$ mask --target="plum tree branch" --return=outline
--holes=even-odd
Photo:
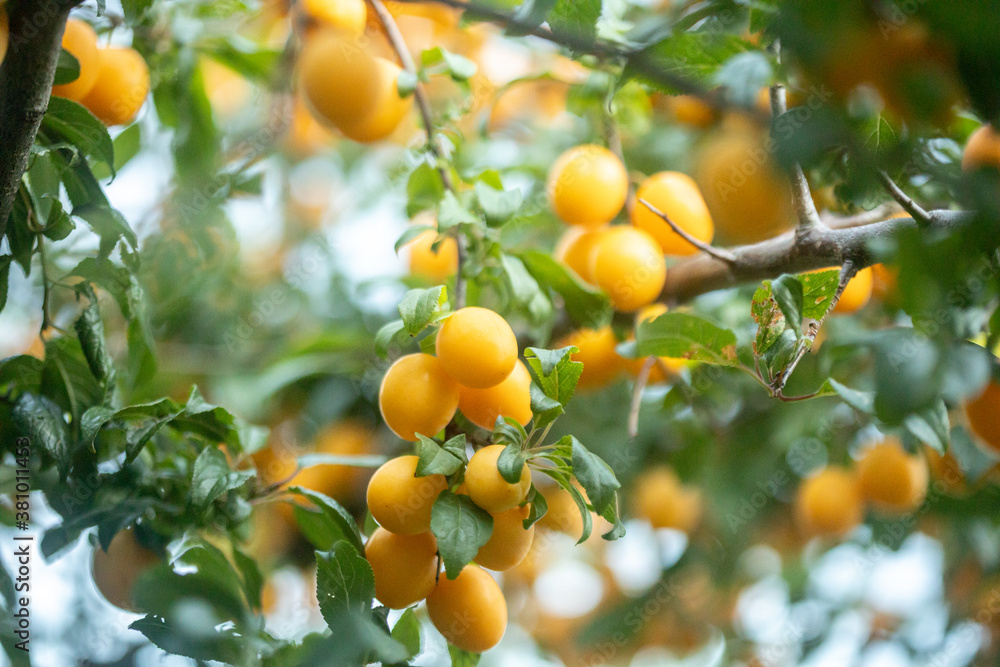
[[[443,153],[437,141],[431,106],[419,79],[416,65],[411,56],[404,38],[391,14],[382,0],[367,0],[375,13],[403,69],[412,75],[415,80],[413,93],[427,137],[427,147],[439,160],[443,158]],[[462,271],[466,257],[466,248],[460,235],[455,236],[458,258],[454,294],[456,309],[465,307],[465,292]],[[445,187],[453,193],[457,193],[449,171],[443,165],[438,165],[438,171]]]
[[[879,178],[884,188],[901,207],[921,226],[925,226],[930,222],[929,213],[911,199],[885,171],[879,171]]]
[[[684,230],[671,220],[668,215],[657,208],[644,199],[640,198],[639,202],[669,225],[673,231],[683,238],[696,248],[722,261],[731,262],[735,260],[733,253],[724,248],[717,248],[701,241]]]
[[[47,107],[61,48],[62,34],[70,11],[80,0],[47,0],[36,2],[14,0],[6,3],[9,33],[9,41],[6,55],[0,67],[0,238],[5,233],[22,177],[28,166],[31,149]]]
[[[739,285],[775,278],[784,273],[797,273],[834,266],[842,266],[849,260],[859,270],[872,264],[875,260],[868,247],[876,239],[890,237],[906,229],[916,228],[917,224],[912,218],[892,218],[865,225],[832,230],[824,226],[801,232],[789,232],[757,244],[728,248],[733,255],[733,261],[722,261],[704,252],[680,261],[668,270],[665,284],[660,299],[669,304],[684,302],[706,293]],[[955,229],[971,220],[974,214],[966,211],[936,210],[928,213],[931,228],[945,230]]]

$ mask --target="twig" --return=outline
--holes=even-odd
[[[736,261],[736,256],[731,252],[723,248],[718,248],[704,242],[696,238],[684,230],[671,220],[667,214],[661,211],[646,200],[640,197],[639,202],[669,225],[673,231],[683,238],[696,248],[719,260],[732,263]]]
[[[410,54],[404,39],[392,15],[387,9],[382,0],[367,0],[375,13],[403,69],[414,76],[415,81],[413,93],[426,134],[428,150],[440,161],[445,156],[438,143],[430,104],[418,76],[417,67]],[[460,234],[455,234],[458,258],[454,291],[455,308],[459,309],[465,306],[465,288],[462,273],[466,258],[466,250],[464,240]],[[456,193],[456,187],[447,168],[439,164],[437,169],[444,185],[449,191]]]
[[[902,190],[884,170],[879,170],[879,178],[884,188],[890,195],[916,222],[921,227],[927,226],[931,221],[931,217],[929,213],[916,203]]]
[[[642,394],[648,382],[652,368],[659,359],[655,356],[649,356],[644,361],[637,376],[633,390],[629,415],[627,424],[629,439],[636,439],[638,432],[638,425]]]
[[[855,215],[843,216],[832,214],[823,216],[824,222],[828,227],[835,229],[844,229],[863,226],[879,222],[887,219],[899,211],[897,205],[883,204],[869,211],[864,211]]]
[[[777,374],[771,386],[772,394],[776,397],[788,400],[781,394],[789,377],[805,354],[810,351],[821,326],[825,319],[836,306],[848,284],[858,270],[853,261],[848,260],[843,263],[840,274],[838,286],[824,314],[817,320],[810,321],[805,335],[799,342],[796,354],[786,367]],[[791,400],[803,400],[812,396],[798,397]]]
[[[792,190],[793,205],[795,210],[798,223],[796,234],[806,234],[825,226],[821,219],[813,201],[809,185],[801,166],[798,162],[794,162],[788,169],[788,173]],[[776,118],[787,111],[786,91],[783,85],[775,84],[770,87],[770,98],[772,114]],[[776,54],[778,50],[778,45],[776,41],[773,46]]]

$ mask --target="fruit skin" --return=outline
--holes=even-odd
[[[456,239],[450,236],[443,239],[436,252],[431,248],[438,236],[436,232],[428,230],[415,237],[407,246],[409,253],[409,270],[412,275],[419,276],[435,282],[442,282],[456,274],[458,267],[458,249]]]
[[[475,560],[480,566],[497,571],[504,571],[514,568],[526,557],[531,548],[534,536],[535,525],[525,530],[522,523],[529,516],[530,506],[526,505],[523,507],[517,507],[494,515],[493,531],[489,541],[478,550]]]
[[[669,528],[682,531],[689,534],[699,525],[702,514],[702,500],[700,491],[696,488],[684,485],[673,470],[665,466],[658,466],[641,474],[634,485],[633,502],[635,514],[650,521],[654,528]]]
[[[379,407],[385,422],[396,435],[405,440],[416,441],[417,432],[431,438],[449,423],[457,410],[459,398],[459,386],[448,374],[439,359],[427,354],[418,353],[401,357],[387,371],[379,390]]]
[[[98,38],[96,33],[89,23],[71,17],[67,22],[62,41],[62,47],[73,55],[77,60],[80,66],[79,76],[74,81],[60,85],[54,85],[51,94],[77,101],[84,98],[94,85],[97,79],[99,66]]]
[[[470,460],[465,473],[465,483],[468,494],[475,504],[494,515],[513,509],[523,501],[529,491],[531,483],[531,474],[527,465],[523,465],[519,482],[513,484],[509,483],[501,476],[497,466],[498,458],[505,448],[503,445],[490,445],[477,451]]]
[[[624,165],[616,155],[604,147],[593,145],[581,145],[565,151],[550,168],[547,184],[547,190],[555,213],[568,224],[590,227],[599,227],[615,218],[624,205],[628,192],[628,177]]]
[[[982,167],[992,167],[1000,170],[1000,134],[991,125],[987,124],[977,129],[969,138],[964,149],[962,163],[963,170],[970,171]]]
[[[914,510],[920,506],[926,495],[928,483],[928,469],[926,461],[921,457],[908,454],[897,439],[889,438],[867,450],[856,466],[856,472],[860,489],[863,497],[884,513],[892,515],[904,514]]]
[[[984,445],[996,452],[1000,452],[1000,385],[995,381],[990,381],[979,396],[967,402],[965,406],[965,411],[971,429],[978,437]]]
[[[848,314],[856,312],[866,305],[870,299],[873,287],[873,273],[870,266],[857,272],[848,283],[832,312],[842,314]]]
[[[787,180],[773,163],[759,134],[745,130],[719,133],[703,145],[696,160],[694,176],[711,214],[715,227],[716,237],[725,243],[746,244],[764,240],[778,234],[794,225],[795,217],[791,202],[791,191]]]
[[[150,79],[148,67],[140,54],[132,48],[106,48],[98,50],[98,70],[95,82],[89,91],[80,102],[107,126],[131,123],[142,106],[150,90]]]
[[[381,90],[381,80],[382,72],[376,60],[336,30],[323,30],[315,32],[306,42],[298,62],[299,84],[309,108],[318,119],[336,127],[357,125],[364,122],[375,113]]]
[[[98,547],[94,550],[92,562],[92,572],[95,585],[103,597],[113,605],[127,611],[136,611],[133,600],[133,589],[137,580],[147,571],[160,562],[159,556],[138,543],[131,527],[118,532],[112,540],[107,552]]]
[[[437,585],[427,599],[427,611],[434,625],[451,644],[465,651],[481,653],[495,646],[503,637],[507,623],[507,606],[501,589],[489,574],[476,565],[467,565],[453,581],[441,576]]]
[[[365,545],[365,556],[372,568],[375,579],[376,598],[384,605],[392,609],[403,609],[426,598],[434,588],[438,571],[436,539],[432,533],[425,532],[414,535],[398,535],[380,528],[375,530]]]
[[[367,8],[364,0],[297,0],[293,5],[292,17],[296,26],[308,34],[317,28],[337,30],[352,38],[359,38],[364,34],[367,18]]]
[[[595,284],[605,292],[616,310],[626,312],[634,311],[654,301],[662,290],[666,277],[666,264],[660,246],[648,232],[629,226],[618,226],[610,229],[596,244],[593,261],[593,273]]]
[[[568,228],[559,241],[553,253],[554,258],[561,262],[573,271],[586,283],[593,284],[593,255],[596,245],[609,228],[603,227],[592,229],[576,226]]]
[[[374,58],[377,71],[377,89],[371,113],[365,117],[351,122],[343,121],[337,125],[341,133],[357,142],[368,143],[384,139],[393,133],[402,120],[412,110],[413,96],[404,97],[399,96],[397,83],[401,69],[398,65],[380,57]]]
[[[863,502],[856,478],[852,472],[839,466],[828,466],[814,476],[804,480],[800,485],[795,502],[795,515],[801,530],[808,535],[834,536],[842,536],[861,523],[863,516]]]
[[[611,327],[605,326],[599,329],[582,329],[572,332],[553,345],[554,349],[572,346],[577,347],[579,351],[572,354],[571,358],[584,364],[577,388],[584,389],[603,387],[615,380],[628,366],[628,361],[617,354],[615,349],[618,342]]]
[[[460,387],[459,408],[463,415],[475,424],[487,430],[493,430],[498,416],[503,415],[514,419],[524,427],[532,418],[530,394],[531,376],[526,366],[518,359],[512,372],[505,380],[495,386],[483,389]]]
[[[466,307],[457,311],[444,321],[438,333],[435,344],[436,354],[446,372],[457,382],[465,387],[481,389],[495,386],[507,378],[513,371],[517,361],[518,351],[517,340],[508,323],[498,314],[488,309],[476,307]]]
[[[687,175],[679,172],[665,171],[651,175],[639,187],[636,194],[637,202],[632,211],[631,220],[633,225],[648,232],[657,240],[664,254],[686,256],[698,252],[697,248],[678,234],[659,216],[655,214],[638,200],[644,200],[666,215],[679,227],[698,240],[710,244],[714,235],[714,225],[709,210],[696,183]]]
[[[678,95],[674,96],[658,95],[654,99],[654,104],[657,108],[661,108],[671,115],[676,122],[698,129],[704,129],[709,127],[717,121],[717,115],[714,109],[698,97],[691,95]]]
[[[369,511],[382,528],[399,535],[414,535],[429,531],[432,507],[437,497],[447,486],[447,481],[443,475],[414,476],[418,460],[418,456],[408,455],[392,459],[377,469],[369,482],[366,499]]]

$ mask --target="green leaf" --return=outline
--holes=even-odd
[[[527,456],[518,444],[511,443],[506,446],[498,458],[497,462],[497,466],[501,476],[504,480],[511,484],[516,484],[520,481],[523,468],[526,463]]]
[[[110,167],[114,166],[114,147],[106,126],[84,107],[76,102],[60,97],[51,97],[41,127],[59,139],[75,146],[83,155],[104,163]]]
[[[543,494],[538,491],[536,487],[532,484],[527,499],[530,508],[528,517],[521,523],[526,530],[539,521],[547,512],[547,502]]]
[[[388,323],[381,327],[375,337],[375,345],[376,353],[383,359],[387,359],[391,348],[395,345],[401,345],[409,338],[403,320],[399,319]]]
[[[715,73],[712,78],[713,83],[728,90],[728,96],[735,104],[748,107],[753,105],[761,88],[771,84],[773,72],[770,60],[761,51],[748,51],[731,56]]]
[[[61,203],[58,199],[53,198],[51,201],[51,207],[42,233],[48,238],[54,241],[58,241],[67,237],[75,228],[75,224],[71,218],[64,210]]]
[[[907,416],[903,421],[903,426],[920,441],[930,446],[942,454],[948,449],[950,438],[950,426],[947,408],[943,401],[939,400],[924,410]]]
[[[370,610],[375,596],[375,581],[372,569],[362,554],[350,544],[346,542],[337,542],[329,552],[316,552],[317,574],[317,596],[321,613],[331,628],[346,613],[364,614]]]
[[[209,446],[204,449],[196,459],[193,467],[191,487],[192,500],[196,506],[204,508],[221,495],[226,492],[240,487],[254,477],[253,470],[235,471],[230,469],[228,462],[224,453],[217,447]]]
[[[827,381],[840,398],[851,407],[866,414],[874,414],[874,394],[869,392],[863,392],[850,388],[831,378]]]
[[[73,215],[82,218],[102,239],[102,243],[106,243],[113,247],[122,238],[134,249],[138,249],[138,241],[136,235],[120,212],[105,204],[86,204],[73,207]]]
[[[786,328],[785,318],[773,296],[771,282],[766,280],[754,293],[751,305],[751,314],[758,327],[754,342],[754,354],[759,357],[767,353],[770,349],[779,339]]]
[[[96,298],[91,290],[91,300],[74,325],[84,355],[92,373],[97,380],[106,385],[113,376],[113,363],[106,346],[104,327]]]
[[[773,297],[780,308],[787,323],[798,335],[802,330],[803,292],[803,286],[795,276],[784,274],[774,281],[771,285]]]
[[[547,254],[535,251],[529,251],[517,254],[524,264],[526,268],[542,287],[552,290],[562,297],[564,307],[568,315],[575,325],[583,327],[597,327],[606,324],[610,319],[612,312],[610,303],[603,293],[584,286],[571,275],[567,268]]]
[[[417,166],[411,173],[407,182],[407,194],[408,198],[407,213],[411,218],[422,211],[434,208],[438,205],[445,193],[444,183],[438,170],[429,164],[425,162]]]
[[[464,457],[457,456],[454,450],[460,445],[464,455],[465,441],[464,433],[448,441],[453,445],[448,449],[444,448],[435,441],[418,433],[418,461],[414,475],[417,477],[421,477],[433,474],[439,474],[447,476],[452,475],[460,469],[464,462]]]
[[[438,216],[438,222],[439,230],[443,232],[459,224],[475,224],[479,222],[478,218],[463,204],[451,190],[445,192],[441,200]]]
[[[244,553],[241,549],[234,547],[232,553],[234,562],[240,574],[243,585],[243,589],[247,599],[253,608],[259,610],[262,604],[261,597],[264,586],[264,577],[255,559]]]
[[[529,305],[539,293],[540,289],[537,282],[526,269],[522,261],[516,257],[504,253],[500,258],[504,270],[508,277],[515,300],[520,304]]]
[[[13,413],[15,427],[31,441],[33,447],[37,447],[53,458],[63,478],[68,473],[72,460],[72,451],[70,447],[68,427],[58,406],[46,397],[25,393],[15,403]]]
[[[436,227],[428,225],[410,225],[397,240],[394,245],[394,251],[398,254],[401,249],[416,238],[426,232],[431,231],[436,234]]]
[[[439,552],[449,579],[455,579],[464,567],[475,558],[478,551],[488,540],[492,533],[493,519],[489,513],[478,507],[467,495],[457,495],[448,490],[444,490],[439,494],[432,508],[431,529],[436,538]]]
[[[293,486],[288,489],[289,493],[307,498],[321,510],[326,516],[333,533],[338,536],[338,540],[347,540],[358,552],[363,552],[363,545],[359,529],[353,517],[336,501],[321,493],[301,487]]]
[[[579,350],[572,346],[555,350],[548,350],[537,348],[526,348],[524,355],[529,367],[534,373],[536,382],[545,395],[565,406],[572,397],[575,391],[576,385],[583,370],[583,363],[571,360],[571,354]]]
[[[486,219],[487,224],[492,227],[499,227],[511,219],[521,206],[522,198],[520,191],[516,190],[510,191],[495,188],[482,181],[477,181],[474,187],[477,199]]]
[[[214,630],[213,625],[214,617],[199,613],[199,624],[203,629],[195,635],[192,631],[192,610],[197,609],[201,612],[204,606],[195,601],[194,605],[188,604],[183,607],[188,613],[189,619],[179,624],[151,614],[132,622],[128,627],[141,633],[155,646],[168,653],[187,657],[199,661],[216,661],[225,664],[238,664],[244,657],[244,648],[245,638],[232,629]]]
[[[589,538],[592,532],[593,526],[593,519],[589,508],[586,501],[578,488],[571,483],[571,479],[569,475],[561,470],[545,467],[539,468],[539,470],[553,479],[565,490],[569,493],[581,514],[583,522],[583,530],[577,544],[581,544]],[[566,439],[567,435],[561,441]]]
[[[68,51],[64,47],[60,51],[53,81],[53,85],[64,85],[73,82],[79,78],[80,70],[80,65],[78,60]]]
[[[414,336],[420,332],[429,325],[441,319],[446,315],[447,291],[444,285],[430,288],[410,290],[403,298],[398,308],[405,330],[410,336]]]
[[[799,281],[802,285],[802,317],[817,320],[822,319],[828,310],[839,285],[840,269],[822,271],[797,275]]]
[[[732,34],[721,32],[710,34],[684,31],[675,33],[633,55],[624,68],[619,87],[632,78],[650,85],[661,92],[672,94],[687,92],[669,84],[668,80],[653,74],[658,73],[709,86],[712,78],[730,58],[740,53],[755,49],[753,45]]]
[[[449,644],[448,649],[451,662],[451,667],[477,667],[482,654],[472,653],[458,648],[453,645]]]
[[[605,461],[585,448],[575,437],[569,435],[572,445],[572,457],[573,473],[585,490],[595,510],[603,516],[609,509],[614,511],[616,507],[616,492],[621,487],[614,473]]]
[[[421,648],[420,627],[420,623],[413,608],[408,608],[402,614],[396,622],[391,631],[391,637],[405,647],[408,653],[407,657],[411,658],[420,653]]]
[[[492,440],[493,444],[506,445],[513,445],[518,448],[523,448],[527,440],[527,434],[523,427],[514,419],[500,415],[498,416],[494,425]]]
[[[535,429],[543,429],[553,422],[564,413],[563,405],[556,400],[547,396],[533,381],[530,386],[531,405],[533,416],[533,425]]]
[[[134,26],[140,22],[153,3],[153,0],[122,0],[122,6],[125,19],[129,24]]]
[[[552,31],[557,35],[580,40],[591,41],[595,40],[597,36],[597,25],[602,9],[602,0],[558,0],[547,16],[547,20]]]
[[[9,280],[9,273],[11,264],[13,259],[11,255],[0,255],[0,312],[2,312],[6,304],[8,294]]]
[[[422,66],[426,68],[441,65],[448,74],[456,81],[465,81],[472,77],[477,71],[477,66],[475,62],[463,56],[451,52],[440,46],[425,50],[421,55]]]
[[[736,336],[733,331],[721,328],[701,318],[684,313],[668,312],[653,320],[642,323],[636,333],[638,357],[661,356],[694,360],[720,365],[739,366],[736,348]]]

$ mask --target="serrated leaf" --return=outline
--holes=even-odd
[[[701,318],[684,313],[668,312],[651,321],[643,322],[636,332],[637,351],[639,357],[654,356],[680,358],[720,365],[739,366],[736,347],[737,341],[734,331],[721,328]]]
[[[337,542],[328,552],[316,552],[317,574],[317,596],[321,613],[331,628],[346,614],[352,613],[361,615],[369,611],[375,596],[375,581],[372,568],[362,554],[348,542]]]
[[[388,323],[382,326],[376,334],[375,339],[375,347],[377,355],[385,360],[388,357],[390,349],[393,345],[400,345],[407,339],[408,335],[403,320],[399,319]]]
[[[572,445],[572,462],[574,475],[583,487],[595,510],[603,516],[610,509],[614,515],[617,504],[616,493],[621,486],[614,473],[605,461],[585,448],[575,437],[570,436]]]
[[[75,146],[84,155],[104,163],[110,167],[114,167],[114,147],[106,126],[81,104],[68,99],[54,96],[50,98],[48,107],[42,121],[42,128],[52,135]]]
[[[567,36],[578,40],[591,41],[597,38],[597,23],[600,18],[602,9],[602,0],[558,0],[547,16],[547,21],[553,32],[557,35]]]
[[[494,444],[507,445],[512,445],[518,448],[522,448],[527,440],[527,434],[523,427],[513,418],[502,416],[497,417],[494,427],[492,441]]]
[[[406,648],[409,659],[420,653],[421,648],[420,627],[420,623],[413,608],[408,608],[402,614],[396,622],[391,631],[391,637]]]
[[[414,476],[421,477],[433,474],[448,476],[458,471],[463,466],[463,459],[441,446],[435,441],[418,433],[418,461]],[[461,434],[462,446],[464,451],[464,434]]]
[[[477,181],[474,187],[479,204],[482,209],[488,225],[492,227],[498,227],[510,220],[520,208],[522,199],[520,191],[516,190],[510,191],[495,188],[481,181]]]
[[[577,383],[583,370],[583,363],[572,360],[571,355],[579,349],[571,346],[555,350],[548,350],[537,348],[527,348],[524,354],[529,367],[533,372],[538,385],[545,395],[565,406],[574,394]]]
[[[397,240],[394,245],[394,251],[398,254],[401,249],[416,238],[426,232],[436,232],[436,227],[428,225],[410,225]]]
[[[443,309],[447,302],[447,291],[444,285],[430,288],[410,290],[403,298],[398,308],[405,330],[411,337],[419,333],[430,324],[440,319],[443,314]]]
[[[37,447],[53,458],[63,478],[68,473],[72,460],[72,453],[69,441],[69,430],[58,406],[45,396],[38,396],[26,392],[15,403],[13,411],[14,424],[17,430],[30,439],[32,446]]]
[[[526,454],[519,445],[512,443],[506,446],[498,458],[497,463],[498,470],[502,478],[510,484],[515,484],[519,482],[521,478],[523,468],[526,463]]]
[[[564,413],[564,409],[561,403],[547,396],[533,381],[530,386],[531,407],[533,415],[533,425],[535,429],[543,429],[553,422]]]
[[[224,453],[218,447],[206,447],[196,459],[193,467],[191,487],[192,501],[198,506],[203,508],[227,491],[238,488],[254,477],[253,471],[235,471],[231,469]]]
[[[320,510],[325,514],[328,519],[332,534],[338,535],[338,540],[347,540],[358,552],[363,552],[363,545],[360,532],[354,518],[339,503],[325,495],[316,491],[297,486],[292,486],[287,491],[292,494],[301,496],[309,500]]]
[[[455,579],[464,567],[474,559],[479,549],[488,541],[493,529],[493,518],[489,513],[478,507],[467,495],[457,495],[448,490],[444,490],[439,494],[432,508],[431,529],[437,539],[438,548],[448,579]]]
[[[833,269],[824,271],[800,274],[797,277],[802,286],[803,297],[802,302],[802,317],[817,320],[824,318],[839,284],[840,269]]]
[[[548,510],[547,502],[543,494],[538,491],[536,487],[532,483],[527,499],[530,507],[528,516],[522,523],[524,529],[527,530],[545,516]]]

